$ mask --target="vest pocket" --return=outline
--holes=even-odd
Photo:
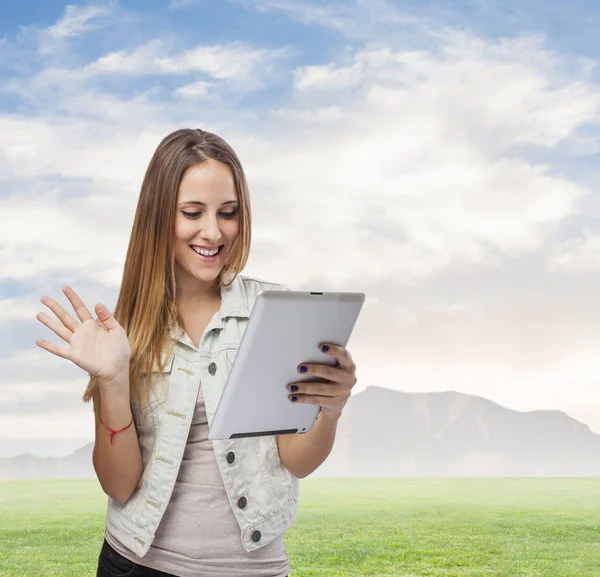
[[[142,417],[166,401],[171,384],[170,380],[173,369],[175,354],[171,354],[166,363],[164,371],[164,379],[159,379],[160,374],[157,365],[154,364],[150,373],[146,374],[145,378],[150,378],[156,392],[149,388],[147,393],[148,397],[146,403],[143,407],[132,400],[132,405],[137,417]]]
[[[293,496],[294,490],[291,479],[291,474],[287,469],[281,460],[278,450],[276,436],[264,436],[259,437],[260,455],[266,464],[266,468],[273,481],[273,485],[279,489],[276,492],[277,496],[280,501],[279,505],[282,506]],[[283,493],[280,489],[285,486]]]

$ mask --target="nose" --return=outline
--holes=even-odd
[[[204,221],[203,225],[201,232],[201,236],[207,241],[211,244],[217,244],[221,240],[222,236],[219,227],[218,219],[214,216],[207,215]]]

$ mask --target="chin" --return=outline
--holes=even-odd
[[[197,271],[192,275],[195,277],[205,281],[209,281],[216,280],[219,276],[221,272],[221,269],[215,269],[213,270]]]

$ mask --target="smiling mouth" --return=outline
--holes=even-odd
[[[202,259],[207,261],[214,260],[221,254],[224,247],[224,245],[220,245],[216,253],[212,254],[203,254],[199,252],[199,250],[190,245],[190,247],[195,253],[198,256]]]

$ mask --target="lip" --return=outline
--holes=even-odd
[[[215,250],[224,245],[214,245],[210,246],[196,245],[191,244],[188,246],[199,248],[205,250]]]

